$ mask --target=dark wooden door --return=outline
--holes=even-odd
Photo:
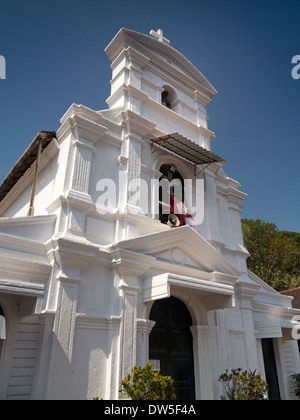
[[[166,376],[170,376],[174,379],[174,383],[176,392],[176,398],[179,400],[195,399],[194,369],[193,352],[193,338],[190,329],[192,321],[189,311],[183,302],[174,297],[156,301],[153,306],[150,315],[150,319],[156,322],[156,323],[150,334],[149,341],[149,359],[160,360],[160,373]]]
[[[270,400],[281,400],[278,380],[276,363],[273,342],[272,338],[267,339],[262,339],[262,346],[266,378],[269,388],[269,392],[268,392]]]

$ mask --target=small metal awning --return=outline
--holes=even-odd
[[[160,137],[151,139],[152,143],[159,146],[151,152],[153,153],[157,150],[162,147],[182,157],[195,164],[195,165],[210,164],[214,162],[226,162],[226,160],[206,149],[198,145],[192,141],[183,136],[178,133],[173,133]]]

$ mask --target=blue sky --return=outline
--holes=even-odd
[[[299,209],[300,205],[299,183],[300,179],[299,161],[300,157],[299,134],[300,80],[291,78],[292,56],[300,54],[300,0],[167,0],[135,1],[63,0],[0,0],[0,55],[5,57],[7,65],[7,80],[0,80],[0,136],[2,148],[0,156],[0,175],[1,181],[40,130],[58,130],[60,118],[72,103],[83,104],[95,110],[107,108],[106,100],[109,95],[111,74],[110,63],[104,49],[121,27],[148,34],[151,29],[162,28],[171,45],[188,58],[205,76],[219,92],[208,109],[209,128],[217,134],[211,149],[229,161],[224,168],[228,176],[238,180],[248,195],[244,202],[243,217],[273,222],[282,230],[300,231]]]

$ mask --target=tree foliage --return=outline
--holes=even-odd
[[[250,254],[247,263],[249,270],[255,274],[276,290],[280,291],[293,288],[300,286],[300,233],[280,231],[274,223],[270,223],[260,220],[242,219],[242,224],[244,243]]]
[[[266,400],[266,394],[268,391],[268,386],[266,382],[262,378],[260,374],[255,371],[244,371],[240,368],[238,369],[233,369],[229,372],[228,368],[226,372],[219,377],[219,381],[223,384],[225,395],[220,398],[226,400]]]
[[[176,397],[172,378],[168,376],[163,376],[152,369],[151,364],[148,363],[145,367],[132,367],[132,374],[129,374],[122,382],[120,392],[125,392],[131,400],[174,400]]]
[[[295,382],[295,395],[299,400],[300,398],[300,374],[296,374],[291,376],[293,378]]]

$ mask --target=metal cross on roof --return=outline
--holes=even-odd
[[[156,30],[158,31],[151,30],[150,32],[150,36],[151,35],[158,39],[159,41],[164,43],[168,45],[170,44],[170,41],[166,38],[163,36],[163,31],[160,29]]]

